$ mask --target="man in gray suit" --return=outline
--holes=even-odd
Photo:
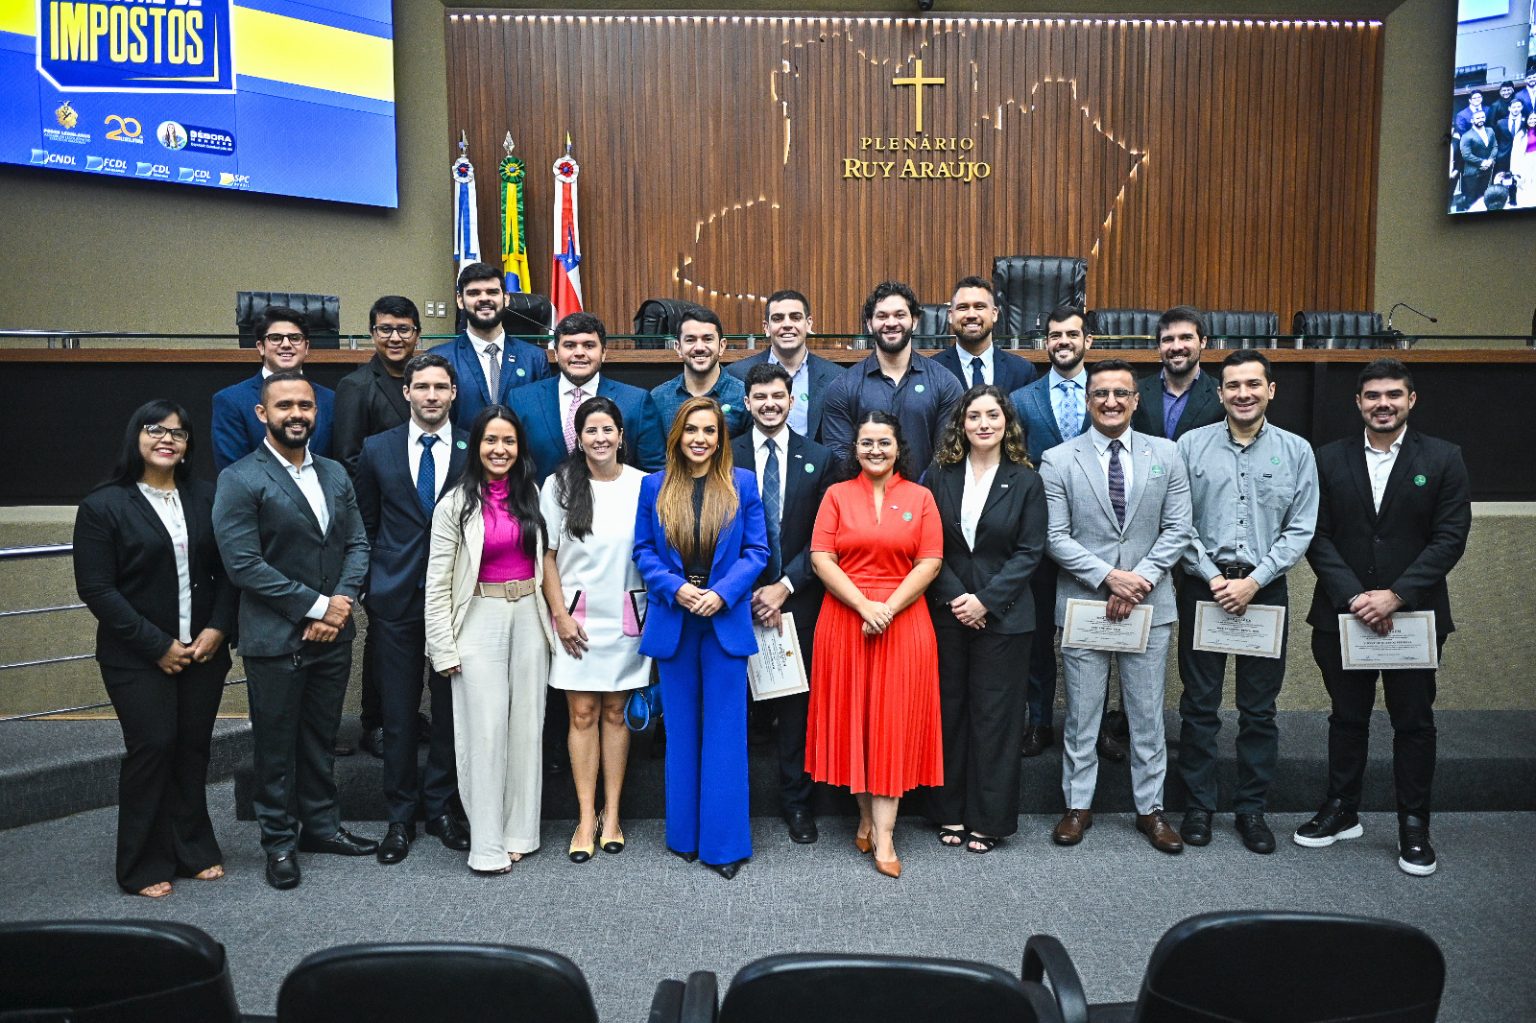
[[[241,592],[239,646],[246,670],[254,744],[254,807],[267,860],[266,879],[276,889],[290,889],[301,882],[295,851],[371,856],[378,843],[351,835],[340,827],[334,772],[334,745],[351,666],[352,610],[367,576],[368,544],[352,485],[343,466],[308,450],[317,412],[313,385],[295,370],[274,372],[263,381],[256,412],[268,432],[262,445],[224,470],[219,479],[213,512],[218,544],[229,578]]]
[[[1178,611],[1169,572],[1193,540],[1189,479],[1174,442],[1148,437],[1129,429],[1138,398],[1133,367],[1122,359],[1106,359],[1090,365],[1086,387],[1091,429],[1044,452],[1041,468],[1049,512],[1048,550],[1061,569],[1056,594],[1056,625],[1063,626],[1069,599],[1106,601],[1106,616],[1113,621],[1125,620],[1137,605],[1151,605],[1151,628],[1144,653],[1118,653],[1123,703],[1130,727],[1131,767],[1138,828],[1160,852],[1180,853],[1184,844],[1165,817],[1162,804],[1166,765],[1163,705],[1167,654]],[[1096,747],[1111,653],[1066,646],[1062,652],[1066,687],[1063,787],[1067,810],[1052,834],[1057,845],[1076,845],[1090,826],[1098,766]]]

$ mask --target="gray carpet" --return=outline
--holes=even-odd
[[[760,955],[797,950],[883,951],[982,960],[1017,972],[1024,941],[1035,931],[1057,934],[1075,959],[1093,1000],[1133,999],[1148,955],[1161,932],[1186,915],[1226,908],[1302,908],[1356,913],[1414,922],[1440,941],[1449,974],[1442,1021],[1525,1023],[1536,1016],[1536,891],[1529,882],[1536,813],[1443,814],[1434,823],[1443,869],[1431,879],[1412,879],[1395,868],[1395,818],[1369,814],[1364,839],[1321,851],[1296,848],[1287,837],[1304,815],[1276,815],[1282,848],[1267,859],[1246,853],[1224,819],[1211,846],[1172,859],[1150,850],[1126,816],[1101,817],[1080,848],[1052,847],[1047,817],[1023,817],[1020,835],[985,857],[941,847],[918,819],[903,819],[896,835],[906,872],[899,882],[882,878],[851,848],[852,820],[827,820],[819,845],[792,846],[772,818],[753,822],[758,857],[731,883],[664,852],[660,820],[628,824],[629,850],[579,867],[564,859],[570,824],[547,822],[544,850],[503,878],[479,879],[433,839],[420,840],[406,863],[386,869],[369,860],[303,855],[304,884],[283,894],[265,887],[254,825],[235,822],[229,782],[209,791],[231,876],[216,883],[181,881],[171,898],[158,902],[120,895],[112,880],[114,808],[0,832],[0,861],[6,868],[0,918],[136,917],[180,920],[201,927],[227,946],[242,1010],[271,1014],[282,978],[304,955],[327,946],[365,940],[478,940],[543,946],[569,956],[587,973],[603,1020],[643,1020],[656,981],[708,968],[726,982],[733,971]],[[377,825],[358,825],[360,833],[377,835]]]

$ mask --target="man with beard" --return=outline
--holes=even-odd
[[[765,303],[764,330],[770,344],[768,349],[730,364],[726,371],[744,381],[754,366],[765,363],[781,365],[790,376],[793,400],[787,424],[792,431],[810,440],[819,441],[826,394],[831,385],[843,372],[841,365],[808,351],[807,339],[814,329],[808,299],[799,291],[784,289],[769,295]]]
[[[287,370],[301,372],[310,350],[307,328],[302,314],[288,307],[268,306],[252,325],[252,334],[262,365],[258,374],[218,391],[213,398],[211,429],[215,466],[220,471],[261,447],[268,430],[256,412],[263,380],[275,372]],[[335,395],[332,389],[314,384],[315,420],[310,444],[315,453],[323,456],[330,454]]]
[[[424,812],[427,832],[452,850],[468,850],[469,837],[448,808],[456,786],[451,688],[447,679],[433,671],[427,678],[432,714],[426,769],[417,771],[418,713],[425,669],[424,589],[432,514],[438,499],[462,472],[467,453],[467,432],[454,429],[449,420],[455,392],[452,366],[440,355],[428,352],[405,363],[402,389],[410,410],[409,422],[365,440],[356,475],[357,501],[371,548],[366,605],[369,616],[368,640],[374,647],[382,716],[382,755],[389,828],[377,854],[380,863],[399,863],[409,854],[418,808]]]
[[[453,424],[460,429],[467,429],[480,410],[492,403],[513,405],[508,396],[515,388],[553,375],[548,357],[542,348],[506,334],[503,323],[506,301],[501,272],[487,263],[475,262],[465,267],[458,276],[456,302],[465,315],[467,330],[439,351],[453,366],[458,387],[452,413]]]
[[[1469,205],[1482,198],[1490,180],[1497,153],[1497,141],[1494,131],[1486,126],[1486,111],[1478,110],[1472,117],[1470,126],[1462,135],[1458,144],[1461,163],[1461,193]]]
[[[869,333],[875,337],[876,351],[864,360],[848,368],[828,390],[822,427],[824,445],[849,466],[853,464],[854,426],[866,412],[877,409],[892,414],[900,424],[909,470],[915,479],[929,466],[939,435],[965,392],[952,374],[927,358],[914,355],[912,338],[919,306],[915,293],[904,283],[888,281],[879,284],[865,302],[863,316]]]
[[[950,369],[965,389],[981,385],[996,385],[1007,395],[1033,382],[1037,371],[1027,359],[997,347],[992,338],[998,310],[990,281],[978,276],[967,276],[956,284],[949,308],[949,325],[955,337],[955,344],[934,356],[934,361]]]
[[[378,843],[351,835],[340,826],[334,772],[334,744],[351,667],[352,611],[368,572],[368,543],[350,479],[340,464],[310,451],[316,411],[315,387],[294,369],[273,373],[263,383],[256,414],[268,430],[262,446],[221,472],[212,513],[217,542],[229,579],[241,592],[238,641],[245,668],[253,737],[254,809],[267,859],[266,879],[275,889],[293,888],[301,881],[296,851],[359,856],[375,853]]]
[[[725,347],[721,322],[715,311],[692,305],[683,310],[674,347],[683,363],[683,372],[652,389],[650,393],[665,431],[669,429],[679,409],[690,397],[709,397],[719,403],[725,416],[728,433],[733,438],[741,436],[750,421],[747,414],[745,386],[741,379],[724,371],[720,363]]]
[[[1211,376],[1200,371],[1200,357],[1208,342],[1202,315],[1190,306],[1178,306],[1164,312],[1157,323],[1158,352],[1162,367],[1159,374],[1144,378],[1138,382],[1139,402],[1132,428],[1138,433],[1175,440],[1190,430],[1220,422],[1224,416],[1217,383]]]

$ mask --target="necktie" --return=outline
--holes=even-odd
[[[1067,381],[1062,381],[1056,385],[1061,394],[1060,409],[1058,417],[1058,425],[1064,439],[1069,439],[1078,435],[1081,423],[1080,417],[1072,390],[1072,384]]]
[[[1108,486],[1111,503],[1116,515],[1117,523],[1123,528],[1125,519],[1125,481],[1119,454],[1124,445],[1116,438],[1109,443]]]
[[[984,386],[985,382],[983,371],[984,366],[983,361],[978,357],[971,358],[971,369],[972,373],[971,382],[971,387],[979,387]]]
[[[418,466],[417,481],[417,496],[426,515],[430,518],[434,510],[436,498],[436,483],[435,460],[433,446],[440,438],[429,434],[423,434],[421,438],[422,450]]]
[[[493,343],[486,347],[486,352],[490,365],[488,378],[489,386],[489,403],[497,403],[499,399],[499,383],[501,371],[500,347]]]
[[[776,582],[782,575],[781,526],[782,503],[780,492],[780,467],[775,439],[770,438],[765,441],[767,453],[763,475],[763,495],[769,552],[769,558],[766,570],[766,578]]]
[[[567,452],[574,449],[576,445],[575,428],[575,413],[585,396],[581,387],[575,387],[570,393],[570,402],[564,420],[564,438]]]

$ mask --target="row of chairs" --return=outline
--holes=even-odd
[[[1019,977],[992,965],[954,960],[855,954],[772,955],[741,968],[720,998],[716,975],[703,971],[659,982],[649,1009],[648,1023],[854,1023],[925,1023],[956,1018],[1018,1023],[1206,1023],[1222,1021],[1433,1023],[1444,983],[1444,960],[1434,940],[1406,924],[1341,915],[1243,910],[1194,916],[1170,928],[1153,950],[1136,1002],[1089,1004],[1072,958],[1056,938],[1040,935],[1028,939]],[[522,1023],[597,1023],[595,1003],[582,971],[564,956],[533,948],[462,943],[352,944],[309,955],[283,980],[276,1008],[279,1023],[346,1023],[392,1019],[423,1023],[516,1020]],[[239,1012],[223,946],[190,925],[147,921],[72,921],[0,924],[0,1021],[194,1020],[217,1023],[264,1019]]]

